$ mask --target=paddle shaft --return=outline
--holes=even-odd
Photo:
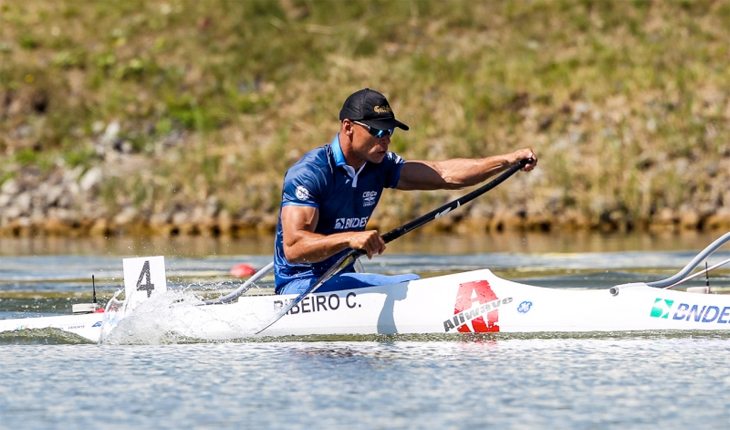
[[[482,186],[457,199],[443,205],[411,221],[384,234],[382,237],[386,244],[408,233],[413,230],[422,226],[433,220],[445,215],[463,205],[468,203],[478,197],[496,187],[526,165],[530,161],[526,160],[522,160],[502,173],[496,178]]]
[[[431,221],[447,214],[453,210],[471,201],[492,189],[503,182],[532,160],[524,159],[512,166],[496,178],[484,185],[461,197],[437,208],[405,224],[386,233],[382,237],[386,244]],[[352,249],[344,255],[313,284],[298,296],[280,309],[274,319],[255,333],[259,334],[271,326],[287,313],[307,295],[313,293],[332,277],[356,261],[359,256],[364,255],[366,251]]]

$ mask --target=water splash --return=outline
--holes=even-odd
[[[105,327],[100,342],[104,344],[150,344],[155,345],[164,344],[210,342],[225,342],[250,337],[261,324],[261,317],[252,314],[248,315],[244,312],[236,314],[235,319],[231,315],[230,306],[202,305],[203,301],[190,291],[169,291],[144,302],[123,318],[117,318],[112,314],[105,322]],[[239,312],[243,309],[238,307]]]

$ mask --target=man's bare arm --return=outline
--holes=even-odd
[[[476,159],[453,159],[441,161],[407,161],[401,171],[401,175],[397,188],[404,190],[458,189],[477,184],[519,162],[523,159],[533,159],[533,162],[525,166],[524,170],[528,171],[533,169],[538,161],[532,149],[525,148],[511,153]]]
[[[318,209],[312,207],[291,205],[282,207],[281,219],[283,236],[283,245],[285,256],[291,263],[314,263],[322,261],[339,252],[348,248],[365,250],[369,258],[376,254],[382,253],[385,249],[385,244],[376,230],[337,233],[325,235],[314,232],[318,221]]]

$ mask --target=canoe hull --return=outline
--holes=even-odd
[[[284,336],[374,334],[449,334],[503,332],[599,332],[658,330],[730,330],[730,295],[698,294],[653,288],[641,283],[619,286],[608,289],[562,289],[537,287],[501,279],[487,269],[417,280],[400,284],[310,295],[259,336]],[[194,339],[223,340],[249,337],[268,322],[287,300],[295,299],[295,295],[283,296],[243,296],[236,303],[204,306],[171,300],[167,303],[151,300],[122,318],[112,313],[8,320],[0,320],[0,331],[34,328],[53,327],[76,334],[94,342],[105,339],[128,340],[138,339],[141,331],[149,330]]]
[[[463,333],[474,332],[564,332],[654,330],[730,330],[730,296],[711,294],[697,294],[652,288],[642,284],[632,284],[607,289],[585,290],[535,287],[501,279],[488,270],[477,270],[394,285],[310,296],[264,333],[272,336],[319,334]],[[263,320],[268,306],[270,314],[284,301],[295,296],[244,298],[229,308],[220,310],[221,319],[233,320],[242,313],[254,313],[259,309]]]
[[[27,318],[0,320],[0,333],[4,333],[23,330],[55,328],[64,332],[73,334],[93,342],[99,342],[104,316],[102,313],[90,313],[88,314],[51,316],[47,317]]]

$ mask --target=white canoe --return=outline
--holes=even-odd
[[[98,342],[100,339],[104,317],[104,313],[90,313],[86,314],[80,314],[56,316],[12,319],[0,319],[0,333],[4,334],[15,331],[37,329],[46,329],[51,328],[56,329],[79,336],[93,342]]]
[[[413,281],[401,284],[310,295],[261,335],[266,336],[372,334],[453,334],[473,332],[575,332],[641,330],[730,330],[730,295],[700,294],[654,288],[642,283],[624,285],[607,289],[583,290],[536,287],[499,278],[489,270],[484,269]],[[236,334],[240,337],[255,332],[287,301],[297,297],[293,296],[260,296],[242,297],[236,303],[204,306],[180,306],[171,315],[185,321],[185,330],[181,335],[196,338],[226,338]]]
[[[676,275],[660,281],[619,285],[604,289],[567,289],[538,287],[506,280],[485,269],[428,278],[398,284],[308,295],[274,324],[257,336],[265,337],[323,335],[416,334],[448,334],[501,332],[518,333],[602,332],[664,330],[719,331],[730,330],[730,295],[689,292],[668,288],[693,277],[690,272],[730,239],[729,232],[702,251]],[[241,296],[229,303],[207,304],[180,293],[156,291],[154,285],[167,287],[162,256],[125,259],[124,275],[127,298],[125,302],[110,301],[106,312],[49,317],[0,320],[0,332],[24,329],[54,328],[75,334],[91,341],[152,342],[171,335],[181,338],[207,340],[227,340],[251,337],[269,322],[296,295]],[[728,263],[728,259],[714,267]]]
[[[535,287],[502,279],[485,269],[412,281],[408,283],[310,295],[259,336],[367,334],[454,334],[474,332],[573,332],[651,330],[730,330],[730,296],[658,289],[642,283],[622,285],[608,289],[582,290]],[[193,339],[222,340],[248,337],[259,328],[287,301],[297,296],[244,296],[234,303],[202,306],[186,302],[172,304],[170,299],[163,311],[159,302],[150,301],[150,306],[141,305],[128,315],[110,325],[109,314],[99,313],[50,317],[0,320],[0,331],[51,327],[76,334],[93,342],[101,341],[102,327],[106,329],[105,335],[119,340],[144,338],[138,331],[148,330]]]

